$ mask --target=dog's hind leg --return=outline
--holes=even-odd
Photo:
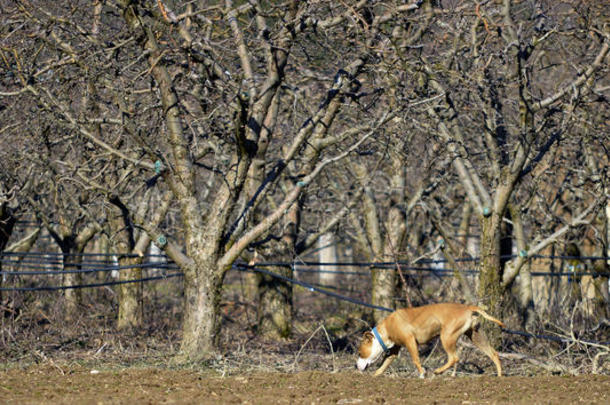
[[[437,368],[434,372],[435,374],[439,374],[445,371],[454,365],[456,365],[459,359],[456,352],[456,346],[457,340],[462,333],[458,331],[453,333],[441,333],[440,339],[444,349],[448,356],[447,363],[441,367]]]
[[[492,360],[496,367],[498,377],[502,377],[502,369],[498,354],[490,344],[483,332],[479,330],[476,327],[469,330],[465,333],[472,341],[477,348],[478,348]]]

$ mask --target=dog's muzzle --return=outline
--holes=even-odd
[[[367,359],[359,358],[356,365],[359,371],[363,371],[365,370],[369,363]]]

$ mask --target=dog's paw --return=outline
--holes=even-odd
[[[424,379],[426,374],[426,370],[425,369],[419,374],[419,378],[421,379]]]

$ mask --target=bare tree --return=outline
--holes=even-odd
[[[130,0],[83,2],[72,5],[31,0],[3,3],[2,104],[23,119],[1,127],[4,135],[26,134],[32,142],[21,155],[42,180],[38,195],[30,194],[30,204],[44,214],[59,244],[79,237],[78,250],[110,214],[121,251],[133,252],[139,240],[151,239],[183,270],[185,294],[181,352],[187,358],[207,357],[216,352],[220,325],[219,304],[223,279],[236,261],[249,259],[253,250],[293,260],[361,205],[363,214],[353,223],[371,257],[396,261],[418,242],[408,231],[450,228],[467,200],[476,216],[481,234],[479,299],[499,313],[505,291],[524,267],[521,261],[501,262],[501,238],[510,220],[519,246],[525,246],[523,259],[560,237],[572,226],[587,222],[598,207],[595,199],[579,204],[566,223],[545,229],[525,214],[531,201],[524,185],[535,184],[536,169],[572,135],[583,112],[605,105],[608,38],[601,1],[582,8],[575,1],[485,2],[466,1],[376,2],[291,1],[287,3]],[[272,328],[288,331],[291,293],[287,284],[267,288],[261,319],[271,311],[284,313]],[[389,306],[396,282],[392,271],[375,277],[374,302]],[[336,189],[341,203],[328,213],[321,211],[320,188]],[[163,227],[163,212],[171,207],[177,210],[181,228],[174,230]],[[431,229],[424,215],[415,215],[418,204],[437,217]],[[48,214],[53,210],[69,230],[55,229]],[[146,204],[150,193],[162,197],[162,209]],[[307,218],[314,211],[320,218]]]
[[[483,5],[466,2],[455,5],[447,4],[447,18],[440,17],[434,23],[435,42],[422,49],[421,64],[417,68],[422,79],[420,89],[429,97],[438,96],[440,102],[427,106],[426,112],[441,141],[452,158],[454,168],[479,220],[481,235],[479,299],[490,306],[491,311],[498,313],[502,305],[503,292],[520,266],[511,265],[513,270],[503,274],[501,256],[502,225],[511,200],[522,181],[552,147],[571,131],[574,123],[574,111],[587,105],[587,96],[607,65],[608,39],[602,27],[587,27],[591,32],[591,36],[571,37],[578,29],[578,14],[585,11],[576,8],[576,3],[535,2],[514,4],[507,0],[501,4],[491,3]],[[576,222],[586,217],[591,210],[587,209],[575,217]],[[548,64],[552,64],[553,80],[549,80]],[[565,38],[573,38],[568,46],[562,46]],[[536,252],[536,247],[530,247],[530,253]],[[571,18],[562,18],[565,12]]]
[[[218,309],[221,283],[226,272],[247,246],[264,236],[296,202],[303,191],[328,165],[346,156],[393,116],[387,111],[357,129],[342,129],[341,114],[345,99],[358,90],[357,78],[371,59],[354,51],[344,63],[322,67],[335,78],[311,95],[318,106],[304,122],[289,126],[280,134],[291,138],[283,149],[269,148],[271,131],[278,119],[277,101],[292,85],[282,85],[299,78],[289,60],[290,53],[298,39],[313,28],[330,33],[352,17],[352,8],[337,8],[335,17],[327,18],[327,5],[295,2],[281,9],[257,3],[236,7],[230,1],[204,12],[173,11],[163,1],[144,5],[123,1],[118,3],[127,24],[140,47],[158,91],[165,131],[159,134],[167,146],[168,155],[163,160],[162,177],[172,191],[180,210],[183,227],[184,252],[170,238],[163,248],[185,272],[185,303],[182,351],[187,356],[205,356],[214,351],[219,326]],[[258,221],[251,221],[251,210],[285,172],[286,165],[293,162],[298,166],[299,179],[278,198],[276,207]],[[199,163],[219,174],[203,216],[196,185]],[[256,187],[246,187],[251,166],[263,157],[271,165]],[[211,134],[192,132],[196,118],[207,115]],[[230,45],[236,52],[222,55],[212,44]],[[211,147],[197,148],[197,144],[215,133]],[[140,224],[159,242],[163,236],[153,228]],[[323,154],[328,146],[342,144],[343,149]],[[316,144],[318,149],[308,158],[307,146]],[[209,152],[218,153],[216,160],[205,159]],[[254,195],[243,197],[245,190],[256,190]],[[209,100],[224,106],[221,110],[210,104]],[[188,85],[193,81],[204,85]],[[180,67],[190,65],[190,71]],[[244,208],[239,202],[248,201]]]

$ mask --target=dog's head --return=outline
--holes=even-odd
[[[359,358],[357,362],[357,368],[361,371],[365,370],[368,365],[375,362],[381,355],[384,351],[382,347],[372,332],[368,331],[364,333],[364,334],[358,349]]]

